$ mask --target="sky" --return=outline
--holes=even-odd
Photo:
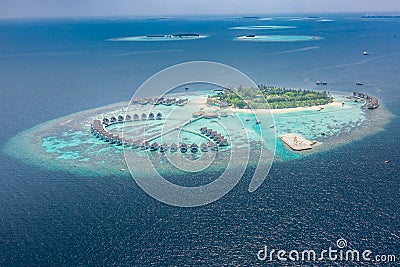
[[[400,13],[400,0],[0,0],[0,18],[29,18],[52,17],[82,17],[123,16],[151,16],[186,15],[203,15],[266,14],[311,13],[342,12],[359,12],[369,14],[372,12],[385,12]]]

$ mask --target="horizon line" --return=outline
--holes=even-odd
[[[93,19],[97,18],[120,19],[124,18],[127,19],[141,19],[146,18],[150,19],[167,18],[202,17],[237,17],[241,18],[248,17],[259,17],[263,16],[268,17],[272,17],[300,15],[308,16],[313,15],[333,15],[348,14],[372,16],[380,14],[385,14],[389,16],[400,16],[400,10],[392,11],[370,11],[317,11],[307,12],[303,11],[295,12],[282,12],[260,13],[219,13],[189,14],[191,13],[183,14],[157,14],[135,15],[116,14],[114,15],[84,15],[86,16],[78,15],[77,16],[71,15],[64,15],[60,16],[56,15],[52,16],[0,16],[0,20],[29,20],[52,19]],[[372,13],[374,14],[367,14]]]

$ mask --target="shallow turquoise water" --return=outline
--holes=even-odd
[[[300,110],[293,112],[275,114],[271,116],[241,112],[237,110],[226,110],[227,116],[211,119],[200,119],[162,136],[151,140],[151,142],[165,143],[169,144],[182,142],[199,144],[208,142],[207,138],[199,134],[199,129],[204,126],[214,129],[226,137],[232,146],[244,149],[249,142],[256,144],[263,133],[264,147],[273,152],[277,160],[292,160],[307,156],[362,137],[367,134],[372,134],[367,128],[372,124],[376,123],[377,118],[371,119],[369,113],[361,107],[362,103],[353,102],[342,95],[335,95],[336,101],[343,102],[343,106],[339,104],[329,106],[319,111],[315,110]],[[95,138],[89,131],[89,126],[92,120],[125,114],[126,110],[123,104],[117,104],[113,108],[105,107],[94,110],[81,112],[77,114],[46,123],[37,128],[23,133],[25,142],[12,139],[9,146],[14,147],[13,153],[20,157],[28,157],[32,164],[38,164],[46,168],[51,161],[54,168],[73,172],[75,168],[90,174],[94,169],[96,173],[119,173],[119,170],[125,168],[123,147],[109,144]],[[107,127],[110,132],[121,135],[124,130],[124,137],[134,139],[142,138],[143,130],[146,125],[146,138],[155,137],[164,130],[180,127],[191,117],[192,112],[196,111],[201,107],[196,105],[188,105],[184,107],[158,106],[150,110],[154,112],[161,111],[168,120],[135,121],[117,124]],[[300,152],[294,152],[282,143],[278,136],[287,133],[293,133],[300,134],[309,140],[318,141],[318,145],[312,151]],[[134,112],[140,114],[150,108],[142,105],[132,107],[130,114]],[[202,98],[200,94],[191,96],[195,102]],[[143,156],[152,152],[137,151],[136,153]],[[106,161],[112,163],[105,169],[102,165]],[[261,120],[261,124],[256,124],[255,120]],[[22,151],[18,148],[24,146]],[[23,155],[17,152],[23,151]]]

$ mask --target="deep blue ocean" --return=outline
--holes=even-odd
[[[43,122],[80,111],[130,99],[135,89],[151,75],[171,65],[194,60],[210,60],[230,65],[242,71],[258,83],[299,88],[316,88],[315,80],[328,80],[327,90],[351,92],[356,89],[355,81],[364,81],[362,90],[378,97],[389,111],[396,115],[384,131],[335,149],[298,160],[275,163],[263,185],[254,194],[247,191],[250,177],[245,176],[230,193],[217,202],[198,208],[180,208],[168,206],[151,198],[136,185],[133,179],[117,177],[82,177],[60,172],[52,172],[27,165],[0,152],[0,266],[267,266],[255,254],[265,246],[277,249],[309,249],[322,250],[335,246],[337,238],[346,238],[350,248],[369,249],[375,254],[397,254],[397,265],[400,261],[400,80],[400,19],[362,19],[359,14],[323,15],[334,21],[322,22],[314,19],[298,20],[283,17],[270,20],[258,20],[254,18],[213,17],[173,18],[164,20],[128,19],[0,20],[0,150],[14,134]],[[108,42],[108,38],[165,33],[197,32],[211,37],[198,40],[157,42]],[[236,35],[255,34],[302,34],[324,37],[318,41],[280,43],[232,41]],[[296,26],[290,29],[262,30],[233,30],[228,28],[249,25]],[[319,262],[318,266],[352,266],[342,262]],[[396,264],[360,263],[358,266],[392,266]],[[306,262],[297,262],[293,266],[314,266]],[[281,266],[279,262],[272,262],[268,266]],[[362,56],[363,51],[368,51],[370,56]]]

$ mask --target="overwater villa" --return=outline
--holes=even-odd
[[[136,149],[140,147],[140,141],[133,141],[132,144],[132,148],[135,149]]]
[[[150,151],[155,151],[159,149],[159,144],[157,142],[153,142],[150,146]]]
[[[170,99],[164,99],[162,103],[163,104],[167,106],[169,106],[173,104],[174,102]]]
[[[176,152],[178,150],[178,146],[174,143],[172,145],[171,143],[170,150],[172,152]]]
[[[191,152],[194,153],[198,152],[198,145],[194,143],[192,143],[192,145],[190,147]]]
[[[202,143],[200,146],[200,150],[203,152],[207,152],[208,150],[208,145],[206,143]]]
[[[165,152],[168,148],[168,144],[161,144],[159,148],[160,150],[160,152]]]
[[[216,131],[211,131],[209,136],[212,140],[214,138],[217,133]]]
[[[101,120],[94,120],[90,128],[90,132],[97,138],[110,144],[114,144],[118,146],[122,145],[127,148],[147,150],[154,151],[160,150],[160,152],[166,152],[169,147],[171,152],[175,152],[179,149],[182,153],[186,153],[189,148],[192,153],[197,153],[200,149],[203,153],[210,150],[217,151],[219,146],[228,146],[228,142],[224,136],[216,131],[205,127],[200,128],[200,131],[204,138],[209,139],[210,143],[203,143],[199,145],[193,142],[190,146],[186,143],[180,143],[178,147],[175,143],[168,147],[168,144],[163,144],[161,145],[156,142],[150,144],[149,141],[155,139],[143,140],[136,140],[123,138],[117,134],[113,134],[106,129],[108,125],[130,121],[162,119],[162,112],[154,113],[152,112],[148,114],[143,113],[139,116],[138,114],[128,115],[130,114],[113,116],[108,119],[106,117]],[[173,98],[169,98],[165,101],[177,101]],[[215,114],[207,114],[211,117],[219,115],[215,112]],[[204,111],[197,112],[204,115]]]
[[[147,141],[143,141],[140,146],[141,149],[144,150],[148,149],[150,146],[149,142]]]
[[[208,127],[204,127],[200,128],[201,135],[202,133],[203,135],[206,134],[208,129],[206,128]]]
[[[353,97],[358,98],[360,98],[366,100],[366,104],[365,104],[368,109],[374,109],[379,107],[379,102],[377,98],[373,96],[369,95],[365,93],[359,92],[353,92]]]
[[[144,98],[140,100],[139,103],[140,104],[145,105],[151,102],[149,101],[152,100],[148,98]]]
[[[116,141],[116,145],[119,146],[121,146],[123,141],[122,142],[122,138],[118,137],[117,137]]]
[[[211,140],[208,144],[208,145],[212,151],[218,151],[218,147],[217,144],[212,141]]]
[[[229,145],[227,139],[223,138],[222,138],[218,140],[219,144],[219,146],[228,146]]]
[[[181,143],[180,147],[180,151],[183,153],[186,153],[188,148],[188,145],[185,143]]]
[[[219,133],[218,133],[216,134],[215,134],[213,139],[215,139],[213,140],[218,142],[219,139],[224,137]]]
[[[157,105],[162,104],[162,102],[164,98],[162,97],[160,98],[156,98],[155,105]]]

